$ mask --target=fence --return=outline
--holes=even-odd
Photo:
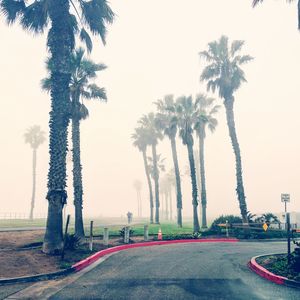
[[[11,212],[0,212],[0,220],[18,220],[29,219],[29,213]],[[33,217],[35,219],[44,219],[46,218],[46,214],[44,213],[35,213]]]

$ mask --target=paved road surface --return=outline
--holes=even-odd
[[[141,300],[146,299],[182,299],[186,300],[193,299],[207,299],[211,300],[218,299],[243,299],[247,300],[256,299],[283,299],[294,300],[300,300],[300,290],[274,284],[263,279],[248,269],[246,265],[250,258],[255,255],[285,251],[287,245],[282,242],[239,242],[237,243],[211,243],[185,244],[139,248],[120,252],[113,255],[99,265],[59,291],[53,294],[49,299],[137,299]]]

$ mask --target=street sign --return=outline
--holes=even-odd
[[[264,231],[267,231],[268,227],[268,226],[265,222],[262,227],[263,227]]]
[[[290,194],[286,194],[282,193],[281,196],[281,202],[290,202]]]

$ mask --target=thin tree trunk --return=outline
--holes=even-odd
[[[51,54],[51,62],[53,67],[51,71],[51,104],[50,119],[49,123],[50,131],[49,147],[50,159],[48,177],[48,191],[47,195],[48,203],[48,212],[45,236],[43,246],[43,252],[49,254],[57,254],[62,251],[63,245],[62,210],[67,198],[66,187],[66,165],[67,139],[67,129],[69,121],[69,114],[70,110],[69,103],[70,96],[69,89],[69,84],[71,76],[70,67],[70,62],[71,52],[74,47],[74,34],[70,27],[66,25],[66,21],[71,19],[69,12],[69,0],[51,0],[48,5],[48,10],[51,21],[51,27],[49,31],[47,44]]]
[[[198,206],[197,191],[197,185],[196,178],[195,165],[193,151],[193,147],[191,144],[187,144],[189,161],[191,178],[192,186],[192,195],[193,201],[192,199],[193,211],[193,231],[195,232],[199,232],[200,230],[197,207]]]
[[[177,223],[178,227],[182,227],[182,201],[181,182],[180,173],[179,169],[177,153],[175,136],[174,138],[171,138],[171,143],[172,155],[173,159],[174,167],[176,182],[176,187],[177,207]]]
[[[148,163],[147,164],[146,150],[142,152],[143,156],[144,165],[147,181],[149,189],[150,207],[150,223],[153,224],[153,209],[154,205],[153,200],[153,193],[151,179],[150,177]]]
[[[72,117],[72,138],[73,148],[72,152],[73,168],[73,188],[75,211],[75,234],[77,237],[82,238],[85,236],[84,231],[82,211],[83,197],[82,174],[81,156],[80,151],[80,122],[78,117]],[[75,101],[75,107],[78,102],[73,97],[73,101]]]
[[[196,149],[194,152],[195,165],[196,173],[197,182],[198,198],[198,204],[199,218],[202,214],[202,209],[200,203],[201,202],[200,197],[201,186],[200,177],[200,166],[199,153]]]
[[[166,187],[165,196],[165,214],[166,220],[169,220],[169,207],[168,203],[169,205],[168,200],[168,191]]]
[[[163,221],[165,218],[165,209],[164,204],[165,200],[163,196],[163,193],[160,193],[160,199],[161,205],[160,216]]]
[[[204,124],[202,124],[200,129],[199,136],[199,156],[200,166],[201,186],[201,195],[202,215],[202,228],[207,228],[206,208],[207,206],[206,186],[205,170],[204,155],[204,149],[205,131]]]
[[[172,189],[170,186],[170,189],[168,191],[169,195],[170,207],[170,220],[173,221],[173,211],[172,196]]]
[[[137,213],[138,211],[137,216],[140,217],[140,206],[139,197],[138,190],[136,190],[137,198],[137,207],[138,205]]]
[[[159,194],[159,177],[157,165],[157,160],[156,145],[154,144],[152,144],[152,148],[153,164],[154,177],[155,189],[155,223],[159,224],[160,223],[159,212],[160,205]]]
[[[33,212],[35,204],[35,200],[36,186],[36,171],[37,153],[37,149],[33,149],[33,159],[32,163],[33,169],[32,177],[33,176],[32,191],[31,204],[30,213],[29,217],[31,221],[33,218]]]
[[[141,191],[139,190],[138,192],[139,196],[138,194],[139,200],[139,210],[140,208],[139,216],[142,217],[142,202],[141,195]]]
[[[224,104],[225,105],[227,122],[230,137],[235,156],[236,168],[236,175],[237,185],[236,192],[237,192],[240,209],[241,214],[243,221],[243,223],[248,223],[247,216],[247,207],[245,197],[243,181],[242,174],[242,165],[241,158],[240,149],[236,133],[234,117],[233,106],[234,99],[233,96],[232,96],[225,99]]]

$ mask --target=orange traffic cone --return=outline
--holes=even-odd
[[[162,233],[161,228],[159,228],[158,235],[158,240],[162,240]]]

